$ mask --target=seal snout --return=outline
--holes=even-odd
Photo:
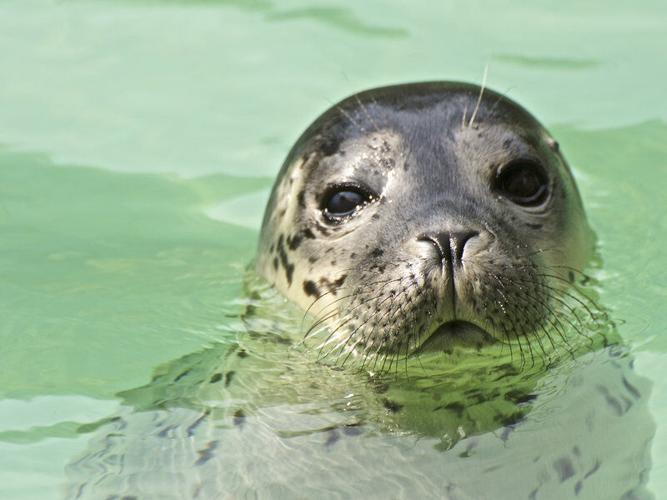
[[[488,294],[477,286],[480,279],[486,280],[489,276],[486,264],[489,250],[495,239],[492,233],[474,223],[470,225],[446,225],[444,230],[433,230],[421,233],[416,240],[428,246],[429,256],[425,262],[422,271],[427,278],[434,293],[434,315],[430,320],[431,328],[437,323],[448,325],[453,322],[466,321],[480,328],[484,322],[475,304],[484,303]],[[440,328],[440,333],[453,332],[451,328]],[[469,328],[455,330],[459,332],[470,332]]]
[[[465,247],[468,242],[479,235],[478,231],[462,229],[462,230],[427,233],[420,235],[416,240],[429,242],[434,244],[438,252],[440,260],[450,268],[459,267],[462,265],[463,256]]]

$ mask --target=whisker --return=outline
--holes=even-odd
[[[360,125],[342,106],[337,106],[338,111],[344,116],[355,126],[363,133],[366,132],[365,128]]]
[[[354,290],[354,293],[347,296],[336,299],[333,303],[340,301],[344,298],[352,296],[361,291],[381,283],[390,283],[394,281],[398,281],[403,278],[390,279],[380,280],[374,282],[362,284],[364,285],[346,286],[342,285],[319,295],[309,306],[304,313],[302,323],[314,305],[323,298],[329,295],[337,293],[342,290]],[[331,303],[316,313],[321,314]]]
[[[348,337],[344,345],[346,345],[356,334],[356,333],[372,319],[375,317],[371,315],[368,319],[358,326]],[[379,308],[385,302],[390,299],[393,300],[394,296],[390,294],[378,304],[377,304],[376,308]],[[377,300],[378,297],[375,297],[366,302],[366,303],[373,300]],[[388,310],[384,315],[388,314]],[[363,341],[363,333],[361,341]],[[379,324],[379,322],[375,325]]]
[[[385,286],[394,282],[399,282],[405,278],[401,277],[402,278],[393,279],[369,284],[356,287],[341,287],[337,290],[343,290],[345,289],[350,290],[354,289],[354,293],[341,297],[329,303],[318,312],[318,315],[323,313],[327,309],[335,305],[342,300],[352,297],[357,296],[359,292],[369,288],[374,284],[383,283],[385,284],[379,290],[381,293]],[[309,336],[313,330],[334,317],[338,314],[337,310],[331,313],[327,313],[327,316],[318,319],[313,323],[304,336],[304,339]],[[354,310],[368,302],[363,300],[361,303],[354,306],[352,310]],[[382,295],[380,294],[376,298]]]
[[[486,64],[484,70],[483,76],[482,83],[480,87],[480,91],[473,113],[472,113],[468,127],[472,127],[477,114],[479,110],[483,94],[485,89],[488,71],[488,64]]]
[[[361,100],[358,95],[355,95],[356,100],[358,104],[366,116],[373,126],[376,132],[380,132],[380,128],[368,111],[366,106],[365,106]]]
[[[558,326],[562,326],[556,312],[547,303],[527,294],[524,296],[537,314],[541,316],[541,313],[534,304],[537,303],[544,307],[548,313],[545,318],[552,326],[561,339],[563,343],[567,346],[568,350],[572,356],[574,355],[571,347],[565,336]],[[547,337],[555,351],[556,347],[551,337],[546,329],[543,323],[539,323],[540,327],[547,336]],[[505,278],[509,283],[522,283],[515,279]],[[556,319],[557,323],[552,322],[552,318]],[[575,329],[579,331],[575,325],[572,325]],[[524,281],[523,283],[531,283],[533,282]]]

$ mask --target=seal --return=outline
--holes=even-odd
[[[517,351],[524,361],[567,341],[564,331],[580,322],[572,303],[584,303],[567,290],[592,253],[594,241],[575,182],[557,142],[527,110],[501,94],[470,84],[451,82],[424,82],[376,88],[350,96],[327,110],[302,134],[289,153],[275,182],[264,216],[255,269],[287,297],[318,318],[309,332],[326,331],[320,347],[343,356],[366,359],[380,356],[394,360],[427,351],[450,351],[452,346],[502,343]]]

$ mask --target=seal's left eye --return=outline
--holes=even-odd
[[[548,197],[549,191],[549,186],[548,179],[541,166],[530,161],[519,161],[508,165],[502,168],[498,173],[495,182],[495,189],[501,194],[516,204],[527,207],[535,207],[540,205],[545,202]]]
[[[350,186],[342,186],[329,191],[324,197],[322,207],[323,213],[327,219],[333,222],[339,222],[343,219],[351,215],[360,208],[372,200],[372,196],[356,187]]]

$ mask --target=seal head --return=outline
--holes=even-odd
[[[383,87],[358,93],[331,107],[304,132],[290,152],[275,183],[264,217],[256,270],[292,300],[319,318],[315,325],[328,328],[322,342],[338,352],[368,355],[388,353],[409,355],[427,350],[447,350],[453,341],[477,345],[494,342],[533,346],[533,340],[556,338],[570,310],[559,311],[574,273],[585,265],[594,244],[572,174],[555,141],[540,123],[518,104],[493,91],[464,83],[434,82]]]

